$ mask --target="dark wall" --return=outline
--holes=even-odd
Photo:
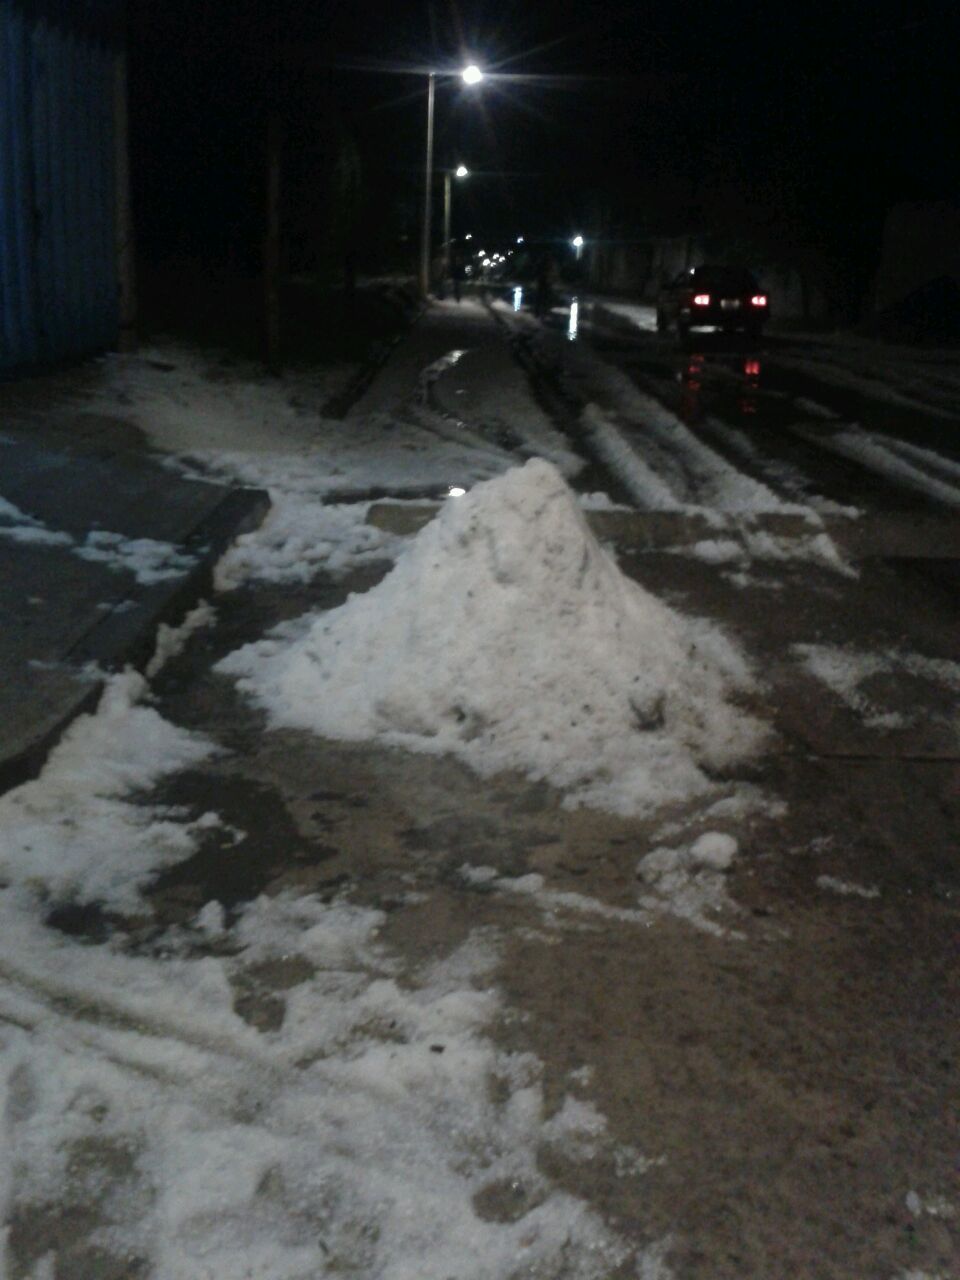
[[[0,372],[47,363],[103,349],[115,341],[118,323],[115,223],[115,165],[114,82],[118,4],[86,3],[56,5],[0,0],[0,187]]]

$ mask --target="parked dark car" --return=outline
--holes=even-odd
[[[684,271],[662,289],[657,300],[657,327],[660,332],[675,330],[679,338],[685,338],[691,329],[701,327],[719,328],[724,331],[741,331],[758,338],[769,315],[769,297],[748,270],[736,267],[704,265]]]

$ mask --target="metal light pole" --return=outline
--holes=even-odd
[[[446,170],[444,174],[444,268],[445,278],[450,277],[451,265],[451,217],[452,195],[452,177],[463,178],[469,175],[469,170],[463,165],[459,165],[455,171]]]
[[[435,85],[436,72],[430,70],[428,77],[427,121],[423,213],[422,217],[419,283],[421,295],[425,298],[429,293],[430,275],[431,225],[431,205],[433,169],[434,115]],[[471,86],[480,82],[483,78],[483,72],[476,65],[469,65],[460,74],[464,83]]]
[[[435,73],[431,71],[428,76],[427,122],[425,168],[420,265],[420,292],[425,299],[429,293],[430,273],[431,219],[434,122]]]

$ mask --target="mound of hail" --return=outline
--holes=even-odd
[[[220,664],[267,713],[272,725],[304,728],[333,739],[370,740],[431,753],[452,752],[482,774],[513,769],[567,791],[567,804],[585,803],[628,815],[710,788],[701,766],[719,768],[755,750],[762,733],[757,722],[730,703],[730,692],[750,686],[749,670],[732,644],[706,624],[682,617],[626,577],[594,538],[573,495],[554,466],[535,459],[446,503],[440,515],[419,533],[381,584],[333,609],[233,653]]]

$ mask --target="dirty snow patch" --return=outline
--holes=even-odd
[[[178,627],[173,627],[162,622],[158,628],[154,653],[144,670],[148,680],[153,679],[168,662],[182,652],[192,635],[198,630],[213,626],[216,621],[216,612],[208,602],[202,600],[196,607],[188,612]]]
[[[107,531],[91,531],[83,542],[75,547],[74,554],[83,559],[104,564],[113,571],[132,573],[140,584],[149,586],[165,580],[181,576],[196,564],[196,557],[182,552],[173,544],[148,538],[127,538],[120,534]]]
[[[538,873],[531,873],[518,877],[502,877],[493,867],[464,864],[460,869],[460,873],[468,884],[488,887],[497,891],[530,898],[539,909],[552,916],[559,912],[567,912],[629,923],[646,925],[650,923],[649,914],[632,908],[616,907],[579,893],[548,889],[544,876]]]
[[[721,832],[707,832],[688,845],[677,847],[660,846],[639,860],[636,874],[652,892],[641,895],[640,904],[647,910],[673,915],[686,920],[700,930],[724,937],[731,932],[716,921],[712,916],[739,910],[726,893],[725,873],[731,866],[738,849],[738,842],[731,836]],[[743,936],[733,932],[731,936]]]
[[[819,875],[816,880],[817,886],[825,891],[848,896],[858,896],[865,899],[874,899],[880,897],[880,891],[876,886],[865,887],[852,882],[847,882],[828,875]]]
[[[797,644],[792,649],[810,673],[835,693],[848,708],[856,713],[868,728],[891,730],[905,728],[922,718],[956,722],[958,718],[956,696],[960,691],[960,663],[892,649],[873,653],[821,645]]]
[[[945,1197],[941,1196],[923,1198],[912,1188],[906,1195],[905,1202],[908,1209],[913,1216],[920,1217],[924,1215],[944,1219],[951,1219],[958,1216],[958,1206]]]
[[[218,563],[215,572],[215,586],[218,591],[229,591],[255,580],[277,583],[310,582],[320,571],[336,578],[369,562],[394,560],[403,544],[403,539],[365,523],[371,502],[326,505],[314,495],[271,490],[272,509],[260,528],[239,537]]]
[[[195,847],[194,829],[147,805],[135,805],[125,798],[129,792],[150,786],[164,775],[194,765],[211,754],[213,746],[207,739],[172,725],[142,701],[148,690],[142,676],[132,672],[113,677],[106,685],[96,713],[76,719],[52,753],[40,777],[0,796],[0,877],[53,896],[81,902],[100,901],[118,910],[143,908],[137,889],[153,870],[188,857]]]
[[[65,547],[82,559],[103,563],[111,570],[131,572],[141,585],[150,585],[185,574],[196,562],[196,558],[183,552],[172,544],[148,538],[132,539],[113,532],[97,530],[90,532],[80,544],[69,533],[49,529],[43,522],[25,513],[9,501],[0,497],[0,521],[10,522],[0,524],[0,536],[23,544]]]
[[[573,495],[553,465],[536,458],[452,502],[412,540],[392,571],[378,586],[331,612],[307,618],[229,656],[217,668],[239,678],[240,687],[266,710],[273,725],[303,728],[337,740],[370,740],[430,753],[453,753],[483,775],[512,769],[564,789],[568,805],[589,804],[627,815],[714,789],[701,766],[722,767],[755,751],[764,734],[758,722],[734,706],[730,697],[753,686],[747,664],[735,646],[713,627],[675,613],[624,575],[593,535]]]
[[[8,523],[0,523],[0,537],[23,544],[46,545],[72,545],[73,540],[69,534],[51,530],[40,521],[24,512],[14,504],[0,496],[0,520]]]
[[[0,1077],[8,1087],[0,1175],[7,1220],[30,1212],[40,1223],[73,1214],[75,1233],[0,1238],[0,1273],[72,1274],[76,1254],[95,1250],[112,1275],[135,1271],[168,1280],[202,1276],[275,1280],[340,1273],[394,1280],[506,1280],[517,1275],[597,1280],[616,1271],[669,1280],[665,1241],[637,1253],[587,1203],[551,1181],[537,1158],[546,1143],[575,1162],[605,1151],[628,1158],[611,1140],[604,1117],[587,1102],[564,1098],[550,1115],[538,1058],[497,1047],[486,1032],[502,1001],[490,984],[486,949],[471,943],[421,972],[406,970],[378,939],[385,916],[376,910],[288,894],[251,903],[227,937],[223,955],[162,961],[76,944],[15,916],[9,896],[0,894],[0,963],[6,977],[0,997]],[[273,965],[289,974],[277,994],[286,1012],[279,1029],[262,1035],[239,1016],[234,1000]],[[489,1212],[507,1190],[511,1213]]]

